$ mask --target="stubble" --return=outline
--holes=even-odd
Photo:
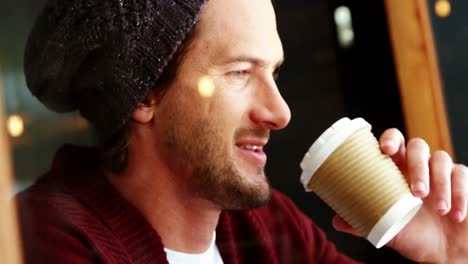
[[[184,174],[191,193],[196,197],[210,201],[222,210],[239,210],[256,208],[267,203],[271,195],[271,189],[262,166],[257,167],[253,175],[242,175],[240,164],[236,164],[233,154],[229,149],[236,146],[226,146],[226,136],[213,119],[204,119],[194,120],[193,116],[181,113],[175,108],[168,126],[165,131],[165,146],[173,161],[174,169],[179,170],[179,174]],[[255,135],[268,133],[261,129],[239,129],[233,136],[234,138],[244,135],[251,134]],[[246,177],[263,177],[262,183],[255,183],[246,179]]]

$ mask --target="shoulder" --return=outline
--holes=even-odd
[[[30,221],[39,222],[43,220],[58,222],[69,220],[70,221],[77,215],[84,215],[93,216],[91,210],[81,203],[76,197],[54,185],[45,185],[40,181],[27,189],[17,194],[15,198],[19,209],[20,221]]]
[[[35,259],[51,260],[71,261],[77,263],[85,263],[88,261],[101,258],[95,254],[95,249],[99,247],[92,238],[96,232],[93,230],[102,230],[99,232],[106,232],[106,227],[92,210],[80,202],[77,198],[53,185],[48,185],[40,181],[17,195],[16,199],[19,215],[20,229],[27,264]]]

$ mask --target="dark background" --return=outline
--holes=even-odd
[[[450,1],[452,8],[450,16],[443,18],[436,16],[433,8],[430,8],[431,19],[433,27],[434,38],[437,51],[442,81],[443,83],[445,100],[448,114],[448,119],[451,130],[451,135],[455,154],[457,161],[464,164],[468,164],[468,123],[466,119],[468,96],[468,80],[467,76],[468,70],[468,54],[467,50],[468,46],[468,24],[466,21],[466,11],[468,11],[468,1]],[[436,0],[429,0],[429,6],[434,6]]]
[[[313,194],[304,192],[299,180],[301,172],[299,164],[303,156],[314,140],[330,125],[341,117],[363,117],[372,124],[374,133],[379,136],[386,128],[396,127],[405,132],[404,127],[383,1],[367,0],[276,0],[279,31],[283,41],[286,59],[280,75],[279,86],[292,111],[292,121],[286,129],[274,133],[267,150],[269,157],[267,171],[273,186],[290,196],[303,211],[325,230],[329,239],[335,241],[339,250],[361,261],[368,263],[410,263],[388,248],[377,250],[366,240],[339,233],[331,227],[331,218],[335,214]],[[87,124],[76,115],[59,115],[48,111],[31,96],[26,87],[22,70],[22,59],[25,41],[34,20],[45,0],[0,0],[0,62],[5,91],[7,114],[17,113],[25,117],[26,133],[20,138],[12,139],[13,155],[17,189],[22,189],[48,169],[54,151],[63,143],[91,144],[94,138]],[[463,39],[468,40],[468,28],[464,25],[461,10],[468,10],[468,4],[461,1],[451,1],[453,9],[451,16],[445,20],[435,17],[431,11],[448,108],[455,150],[458,160],[468,164],[468,141],[464,136],[468,130],[468,125],[463,119],[467,80],[463,78],[468,54],[464,50]],[[352,47],[343,48],[338,45],[333,13],[336,7],[346,4],[351,10],[355,38]],[[429,0],[430,7],[436,0]]]

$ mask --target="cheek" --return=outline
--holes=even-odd
[[[250,127],[248,121],[248,116],[245,111],[241,111],[241,104],[231,104],[227,102],[223,102],[220,106],[211,116],[211,123],[213,127],[216,127],[216,129],[222,138],[222,143],[227,151],[228,155],[232,157],[233,153],[236,148],[235,144],[238,139],[236,136],[240,130]]]
[[[208,104],[208,109],[210,117],[216,119],[221,123],[228,128],[234,129],[245,126],[245,118],[248,114],[247,106],[244,100],[238,96],[234,96],[230,94],[224,94],[213,97],[211,101]]]
[[[217,83],[216,93],[210,98],[210,102],[212,110],[217,110],[231,117],[235,117],[239,118],[240,116],[245,115],[248,111],[249,105],[251,101],[252,97],[251,90],[249,86],[244,87],[240,89],[231,85],[224,85],[220,79]]]
[[[249,126],[249,104],[250,98],[247,90],[242,91],[230,89],[218,82],[212,84],[216,86],[214,93],[210,96],[204,96],[195,88],[185,83],[185,87],[178,86],[178,91],[173,90],[174,94],[171,101],[167,107],[172,108],[176,108],[179,116],[185,123],[186,129],[195,126],[200,122],[207,124],[212,129],[213,129],[224,138],[228,137],[228,140],[233,140],[236,130],[240,128],[244,128]]]

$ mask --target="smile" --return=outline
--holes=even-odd
[[[254,145],[243,145],[245,146],[240,146],[240,148],[247,150],[258,152],[262,152],[263,151],[263,147],[262,146]]]
[[[255,145],[248,144],[244,145],[239,145],[237,146],[240,154],[243,159],[245,159],[250,163],[256,164],[254,165],[256,166],[263,166],[266,164],[267,156],[265,152],[263,150],[263,146],[259,145]]]

